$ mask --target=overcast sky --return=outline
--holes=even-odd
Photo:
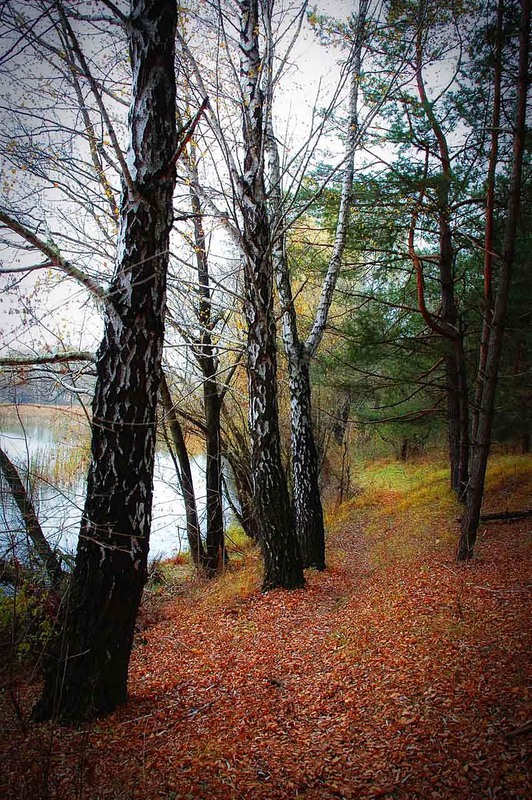
[[[314,32],[306,25],[293,55],[294,66],[282,83],[282,96],[277,98],[278,123],[277,134],[286,145],[295,147],[305,134],[312,115],[312,109],[317,99],[319,105],[326,105],[332,89],[337,84],[339,72],[338,61],[343,55],[338,49],[321,47],[316,40]],[[61,336],[70,339],[71,346],[83,348],[94,345],[100,334],[101,323],[95,319],[93,303],[85,303],[86,292],[72,282],[63,280],[64,289],[58,288],[48,294],[44,291],[39,313],[43,316],[44,329],[40,331],[44,340],[53,348],[61,348]],[[22,344],[39,349],[41,343],[38,339],[33,344],[33,334],[38,331],[28,316],[23,313],[24,302],[5,291],[7,278],[0,274],[0,327],[4,336],[0,340],[0,348],[10,349]],[[316,2],[317,11],[344,18],[353,12],[354,6],[351,0],[334,0],[330,2]],[[35,273],[21,279],[20,285],[28,297],[32,293],[36,280],[42,280],[44,272]],[[332,153],[331,157],[341,157],[341,147],[334,154],[335,140],[329,139],[327,144]],[[4,266],[9,265],[10,255],[5,249],[0,255]],[[33,252],[30,257],[31,264],[40,263],[41,257]],[[16,93],[16,84],[2,89]],[[20,2],[21,11],[28,10],[28,4]],[[95,9],[92,2],[89,8]],[[9,111],[2,112],[9,115]]]

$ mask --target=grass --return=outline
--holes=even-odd
[[[49,445],[38,449],[31,461],[30,470],[31,474],[41,481],[52,485],[71,486],[79,481],[86,474],[89,458],[89,444],[87,440],[81,440],[65,446]]]
[[[407,562],[418,557],[436,553],[446,553],[457,543],[462,507],[449,487],[449,469],[443,455],[436,454],[408,462],[387,459],[361,464],[358,473],[358,487],[354,498],[340,505],[331,502],[325,509],[326,530],[332,531],[357,518],[363,519],[372,569]],[[210,605],[229,605],[258,591],[261,583],[262,569],[260,549],[237,524],[231,524],[227,532],[228,566],[214,581],[197,578],[187,553],[179,557],[180,565],[177,570],[171,559],[163,565],[166,574],[165,583],[173,590]],[[532,505],[529,488],[532,481],[532,459],[528,456],[495,453],[491,459],[487,473],[485,509],[505,510],[507,497],[511,507],[527,508]],[[336,541],[328,554],[328,563],[333,567],[343,561],[345,553]]]
[[[196,599],[204,603],[206,607],[219,608],[225,608],[230,607],[258,591],[260,587],[262,576],[262,565],[259,545],[248,537],[239,525],[233,523],[228,526],[226,542],[228,557],[228,562],[220,574],[212,580],[201,579],[201,585],[196,588]],[[197,591],[199,587],[199,596]]]
[[[260,550],[256,542],[249,538],[238,524],[233,522],[228,527],[226,533],[226,543],[228,558],[228,563],[219,574],[212,579],[206,578],[197,572],[189,553],[185,552],[169,559],[157,559],[150,565],[150,574],[144,597],[143,603],[149,611],[153,611],[154,606],[161,607],[166,602],[178,596],[192,602],[214,607],[227,607],[259,590],[262,574]]]
[[[0,429],[19,438],[31,437],[33,428],[51,432],[51,440],[43,442],[32,454],[29,466],[30,476],[49,484],[72,484],[78,481],[86,472],[88,462],[90,437],[88,423],[82,409],[78,408],[69,409],[61,407],[33,405],[2,405],[0,409]]]
[[[0,427],[7,427],[18,426],[22,423],[25,427],[36,423],[43,426],[50,427],[62,434],[67,426],[71,427],[72,431],[78,433],[83,428],[87,429],[88,425],[87,417],[83,408],[79,406],[72,407],[51,405],[29,404],[16,405],[12,404],[0,404]]]
[[[443,456],[424,457],[408,462],[386,459],[360,464],[358,472],[358,489],[353,499],[340,506],[332,506],[327,512],[327,523],[329,527],[345,521],[356,511],[366,516],[366,532],[369,538],[371,563],[375,567],[406,561],[432,551],[444,551],[457,542],[462,507],[449,487],[449,468]],[[486,480],[484,511],[528,508],[532,505],[529,488],[532,477],[532,459],[528,456],[495,452],[490,459]]]
[[[530,480],[532,476],[532,459],[531,455],[496,454],[489,462],[486,483],[486,493],[485,510],[490,510],[495,503],[498,510],[522,510],[532,507],[532,498],[530,494]]]

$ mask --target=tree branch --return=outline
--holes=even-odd
[[[23,520],[26,531],[32,542],[36,552],[44,564],[53,587],[58,588],[64,576],[60,560],[49,544],[45,537],[35,511],[33,503],[24,486],[16,468],[2,448],[0,448],[0,469],[4,475]]]
[[[138,197],[139,193],[131,175],[106,108],[100,91],[96,81],[92,74],[81,48],[63,7],[61,0],[56,0],[56,4],[61,20],[62,25],[70,40],[72,49],[76,56],[79,62],[84,76],[88,81],[93,95],[97,104],[117,158],[121,167],[124,180],[133,197]]]
[[[61,353],[47,354],[39,356],[17,357],[0,357],[0,367],[13,367],[28,366],[50,364],[63,363],[71,361],[80,361],[95,362],[95,357],[94,353],[86,351],[66,351]]]
[[[65,259],[57,252],[56,248],[48,244],[41,239],[32,231],[24,225],[0,209],[0,222],[2,223],[27,242],[44,254],[52,265],[70,277],[78,281],[88,289],[91,294],[106,303],[109,303],[109,297],[107,292],[99,283]],[[32,267],[29,270],[36,268]]]
[[[120,21],[125,27],[129,24],[129,20],[128,16],[123,13],[116,5],[112,0],[101,0],[102,3],[109,8],[112,12]]]
[[[209,101],[209,97],[206,95],[200,107],[195,115],[177,134],[177,138],[183,136],[182,140],[178,146],[169,164],[165,173],[165,177],[168,175],[173,167],[178,161],[183,153],[185,148],[194,134],[195,129],[201,117],[210,106]]]
[[[349,101],[349,112],[346,148],[345,165],[335,235],[334,245],[311,330],[304,346],[309,357],[314,355],[323,337],[346,245],[349,226],[349,217],[352,200],[355,152],[357,146],[359,122],[358,108],[362,58],[362,51],[366,34],[366,21],[369,4],[368,0],[360,0],[355,38],[351,54],[351,79]]]
[[[422,260],[418,254],[415,247],[415,233],[418,219],[422,206],[425,195],[429,153],[428,147],[426,147],[426,153],[422,186],[412,214],[411,222],[408,234],[408,252],[413,264],[415,270],[418,304],[420,313],[430,329],[439,335],[454,340],[457,334],[456,330],[449,324],[435,321],[427,308],[425,299],[423,267]]]

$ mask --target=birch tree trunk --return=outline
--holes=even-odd
[[[319,346],[327,324],[328,316],[341,266],[347,238],[354,172],[354,158],[358,133],[358,105],[362,50],[364,40],[368,0],[361,0],[356,33],[352,53],[349,113],[344,173],[333,249],[312,328],[306,343],[300,340],[286,256],[283,227],[280,159],[271,116],[271,100],[268,106],[267,147],[270,163],[270,199],[274,229],[273,254],[277,287],[283,311],[283,342],[288,361],[291,419],[291,440],[294,504],[297,534],[304,568],[312,567],[321,570],[325,568],[325,535],[319,478],[319,466],[313,426],[310,375],[310,363]]]
[[[296,529],[304,568],[325,569],[325,532],[319,480],[319,463],[313,425],[310,374],[310,360],[301,349],[297,348],[297,359],[292,363],[293,354],[289,354],[289,382],[291,413],[291,432],[294,505],[296,520]]]
[[[271,217],[274,228],[272,251],[276,282],[283,309],[282,324],[284,350],[287,356],[290,399],[291,427],[291,449],[293,480],[293,496],[297,536],[304,568],[313,567],[320,570],[325,569],[325,535],[319,483],[319,469],[317,451],[314,436],[311,403],[310,364],[309,355],[299,336],[285,249],[284,235],[275,235],[275,228],[282,229],[282,201],[280,159],[270,114],[267,124],[267,151],[269,156]]]
[[[515,242],[518,223],[522,176],[523,155],[525,150],[526,120],[529,80],[528,76],[529,66],[531,15],[531,0],[521,0],[520,39],[518,73],[516,121],[514,127],[512,167],[504,232],[503,250],[491,321],[488,326],[487,348],[480,362],[483,372],[479,376],[479,404],[472,448],[471,473],[457,554],[458,561],[470,560],[474,554],[483,496],[486,471],[490,447],[498,375],[513,263],[515,256]]]
[[[237,184],[239,205],[243,226],[243,246],[246,300],[245,306],[248,329],[247,342],[250,427],[252,446],[252,468],[256,514],[260,528],[259,535],[264,561],[263,589],[280,588],[296,588],[305,584],[285,473],[282,465],[278,414],[276,372],[276,334],[273,310],[273,271],[270,241],[270,229],[264,181],[264,158],[263,119],[264,97],[260,86],[261,64],[258,42],[258,0],[241,0],[240,59],[243,102],[244,172]]]
[[[169,236],[172,223],[172,200],[175,181],[174,159],[176,144],[174,52],[177,7],[174,0],[132,0],[129,30],[132,77],[132,101],[129,120],[131,139],[124,176],[116,270],[109,290],[104,335],[97,357],[97,380],[93,404],[93,428],[86,500],[64,626],[48,664],[42,697],[33,714],[38,719],[57,718],[79,722],[111,711],[126,700],[128,667],[136,617],[146,579],[152,504],[157,398],[161,373]]]

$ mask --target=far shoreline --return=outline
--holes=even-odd
[[[89,403],[86,407],[75,405],[38,403],[0,402],[0,427],[6,422],[20,423],[37,422],[53,424],[62,418],[74,423],[86,423],[90,428],[91,416],[91,408]],[[204,455],[205,445],[203,439],[196,432],[188,430],[185,434],[189,456]],[[165,438],[157,436],[161,445]]]

